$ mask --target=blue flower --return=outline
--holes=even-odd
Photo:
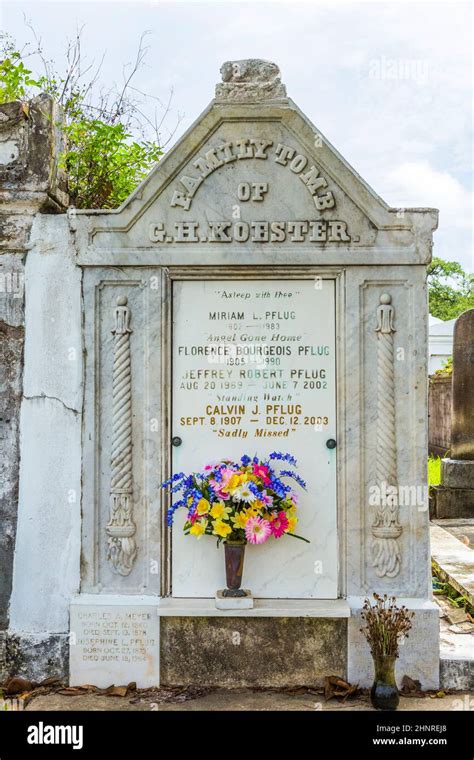
[[[161,488],[166,488],[168,487],[177,481],[185,478],[185,473],[175,473],[172,477],[166,480],[161,484]]]
[[[269,456],[270,459],[274,459],[282,461],[285,461],[292,465],[296,466],[296,460],[292,455],[288,453],[276,452],[272,452]]]
[[[280,473],[280,477],[290,477],[296,481],[302,488],[306,489],[306,482],[296,473],[292,471],[288,470],[282,470]]]
[[[253,482],[249,480],[246,484],[251,492],[258,498],[260,495],[260,490],[257,485]]]
[[[167,524],[170,528],[171,527],[173,522],[174,513],[179,507],[187,505],[185,499],[182,499],[171,505],[167,512]]]
[[[275,477],[272,482],[272,487],[275,492],[280,498],[284,498],[287,492],[291,490],[290,486],[285,486],[279,479]]]

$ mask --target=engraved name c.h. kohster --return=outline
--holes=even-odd
[[[397,460],[395,412],[394,359],[393,336],[395,331],[394,322],[394,311],[390,294],[384,293],[379,298],[380,303],[377,309],[377,411],[376,452],[376,478],[378,489],[387,488],[394,491],[397,484]],[[373,554],[372,563],[379,577],[394,577],[400,572],[400,549],[398,539],[402,532],[399,520],[398,498],[396,496],[379,501],[372,527],[372,548]]]
[[[133,519],[132,440],[132,402],[131,385],[130,318],[127,297],[118,297],[114,311],[115,323],[112,332],[114,337],[113,386],[113,426],[111,462],[110,512],[106,530],[108,537],[108,558],[115,572],[126,577],[132,569],[137,552],[134,536],[136,529]]]

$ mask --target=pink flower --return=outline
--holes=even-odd
[[[270,523],[266,520],[256,516],[257,517],[251,517],[247,522],[245,529],[246,538],[248,542],[254,544],[261,544],[265,542],[271,533]]]
[[[289,525],[289,521],[286,515],[285,511],[281,510],[277,515],[270,525],[271,531],[275,538],[280,538],[284,534],[287,529]]]
[[[225,491],[220,490],[225,486],[220,480],[209,480],[209,484],[212,488],[218,499],[225,501],[230,498],[230,494]]]
[[[267,465],[263,465],[253,464],[253,474],[261,479],[264,485],[268,485],[271,481],[268,474],[269,471]]]
[[[235,473],[234,471],[226,467],[221,470],[221,479],[217,480],[211,478],[209,482],[218,498],[224,500],[228,500],[230,497],[229,493],[225,490],[230,479]]]
[[[222,500],[227,500],[230,498],[230,494],[221,490],[223,485],[219,480],[219,482],[213,479],[210,479],[209,483],[213,489],[217,497]]]
[[[273,497],[267,493],[265,489],[264,491],[262,491],[259,497],[260,501],[266,506],[271,506],[273,503]]]

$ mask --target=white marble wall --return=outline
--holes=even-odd
[[[83,393],[83,363],[81,283],[82,275],[74,262],[75,253],[66,217],[38,215],[32,231],[32,247],[27,256],[25,272],[25,333],[24,382],[20,426],[20,483],[17,536],[15,551],[13,586],[10,607],[10,629],[15,633],[28,632],[32,633],[63,632],[68,630],[69,603],[72,594],[78,591],[80,582],[81,478],[81,432]]]

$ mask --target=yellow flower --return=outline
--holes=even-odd
[[[249,517],[252,516],[256,516],[258,511],[258,509],[256,509],[254,504],[251,504],[244,510]]]
[[[200,515],[204,515],[208,513],[210,508],[210,504],[206,499],[202,498],[203,499],[200,499],[197,505],[197,514]]]
[[[256,510],[259,510],[263,508],[264,506],[263,502],[257,499],[252,503],[252,508]]]
[[[215,503],[212,508],[210,512],[211,517],[218,519],[229,520],[229,514],[232,511],[230,507],[226,507],[224,501],[220,501]]]
[[[232,532],[232,527],[228,524],[219,519],[212,522],[213,529],[213,533],[216,535],[224,538]]]
[[[252,504],[252,506],[245,509],[237,513],[232,519],[234,526],[238,528],[245,528],[246,525],[249,519],[258,515],[258,510],[254,509]]]
[[[227,491],[231,493],[240,485],[242,476],[237,474],[233,474],[227,483],[226,488]]]
[[[231,518],[231,520],[235,528],[237,528],[244,529],[249,518],[249,517],[244,514],[243,512],[238,512],[235,516]]]
[[[195,522],[192,526],[190,530],[190,534],[197,536],[198,539],[204,534],[208,524],[208,520],[200,520]]]
[[[244,510],[242,512],[246,517],[247,521],[250,517],[254,517],[257,516],[258,510],[254,509],[253,505],[248,507]]]
[[[299,519],[295,516],[288,516],[288,520],[289,524],[287,530],[287,532],[292,533],[294,533],[296,525]]]

